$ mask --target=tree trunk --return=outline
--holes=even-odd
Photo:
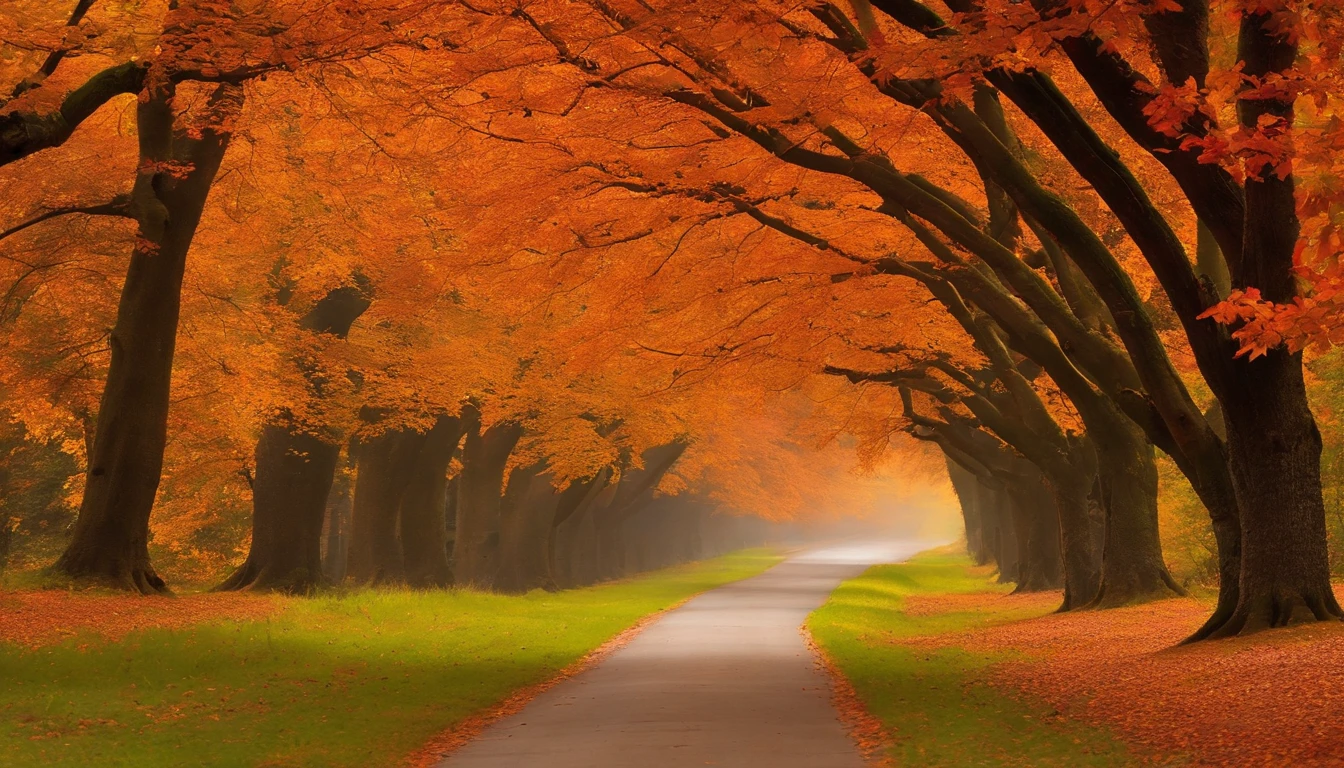
[[[1223,400],[1233,481],[1241,513],[1241,550],[1239,600],[1229,619],[1210,636],[1224,637],[1302,621],[1336,619],[1343,614],[1331,588],[1320,472],[1321,439],[1307,402],[1300,357],[1280,349],[1245,365],[1254,369],[1245,376],[1235,406]]]
[[[119,588],[154,594],[167,588],[150,563],[148,551],[149,519],[161,476],[174,354],[186,258],[210,190],[228,144],[229,133],[216,127],[242,110],[242,89],[236,86],[221,86],[211,99],[209,110],[217,116],[196,136],[175,129],[171,94],[155,92],[137,108],[141,167],[131,199],[139,226],[109,343],[111,356],[87,470],[85,492],[70,542],[53,568],[67,576],[94,580]],[[190,170],[178,177],[172,169],[187,164]]]
[[[336,478],[328,497],[326,543],[323,564],[323,573],[328,583],[337,584],[344,580],[347,569],[349,534],[352,515],[352,499],[348,473],[343,473]]]
[[[599,580],[597,565],[596,518],[598,511],[612,504],[617,494],[617,485],[610,482],[610,472],[604,470],[591,486],[585,499],[569,519],[557,528],[557,562],[560,567],[556,573],[564,579],[559,582],[561,586],[567,588],[591,584]]]
[[[509,421],[492,426],[483,433],[475,423],[468,431],[462,454],[462,469],[458,479],[458,493],[454,550],[454,583],[460,586],[488,590],[493,588],[499,564],[500,511],[504,476],[509,456],[522,434],[522,427]],[[470,414],[473,421],[479,419],[478,414]]]
[[[1280,346],[1258,359],[1234,361],[1224,382],[1210,382],[1222,406],[1227,431],[1229,464],[1240,515],[1242,548],[1238,603],[1226,622],[1209,636],[1224,637],[1302,621],[1337,620],[1344,615],[1331,589],[1320,471],[1321,438],[1306,396],[1301,357]],[[1225,248],[1233,288],[1257,287],[1266,301],[1289,304],[1300,296],[1293,261],[1300,234],[1294,176],[1280,177],[1267,167],[1244,181],[1246,210],[1240,259]],[[1267,78],[1290,73],[1300,53],[1293,23],[1281,23],[1266,10],[1246,11],[1240,21],[1238,56],[1248,76]],[[1294,124],[1294,95],[1289,91],[1239,100],[1238,115],[1242,126],[1253,129],[1263,124]]]
[[[682,548],[679,555],[673,564],[696,561],[702,558],[703,546],[702,532],[703,528],[703,522],[708,513],[707,508],[701,504],[694,504],[687,510],[685,515],[678,518],[681,535],[680,541]],[[761,540],[757,545],[766,543]]]
[[[1125,424],[1108,433],[1092,432],[1091,437],[1098,451],[1101,503],[1105,519],[1100,586],[1092,606],[1101,608],[1117,606],[1184,593],[1171,577],[1163,559],[1159,532],[1157,498],[1158,482],[1154,448],[1135,426]]]
[[[454,555],[456,544],[456,533],[458,498],[458,492],[460,473],[453,476],[449,481],[446,489],[445,522],[445,548],[449,570],[450,581],[455,570],[454,565]]]
[[[1058,589],[1062,584],[1060,544],[1060,500],[1058,494],[1052,495],[1037,473],[1034,478],[1027,474],[1021,481],[1008,484],[1007,491],[1008,501],[1015,529],[1018,533],[1018,568],[1016,593]]]
[[[628,552],[623,529],[626,521],[652,500],[657,486],[663,477],[686,450],[687,444],[679,441],[652,447],[642,452],[640,469],[626,469],[615,489],[615,495],[610,505],[595,510],[593,518],[596,532],[597,551],[596,560],[599,579],[615,579],[626,575],[628,568],[627,558]]]
[[[572,583],[567,558],[562,560],[560,553],[571,553],[573,539],[572,532],[575,524],[583,519],[600,494],[607,486],[610,470],[604,467],[594,478],[572,481],[559,496],[547,544],[548,569],[557,587],[565,587]]]
[[[0,574],[2,574],[7,566],[11,548],[12,536],[13,530],[7,518],[0,518]]]
[[[550,566],[549,551],[554,519],[561,496],[551,485],[551,476],[544,472],[544,463],[516,470],[510,478],[501,509],[500,538],[500,562],[495,586],[498,591],[509,593],[523,593],[539,588],[555,591],[556,585]]]
[[[1200,451],[1188,451],[1189,469],[1182,469],[1209,513],[1217,547],[1219,591],[1215,610],[1201,627],[1185,642],[1193,642],[1203,639],[1224,624],[1234,611],[1239,600],[1241,549],[1241,533],[1240,512],[1232,482],[1226,450],[1226,432],[1221,406],[1216,399],[1205,417],[1219,439],[1218,444]]]
[[[1076,477],[1051,478],[1049,484],[1055,507],[1060,550],[1063,560],[1063,576],[1064,598],[1060,611],[1066,611],[1086,606],[1095,599],[1100,581],[1100,556],[1095,546],[1094,531],[1088,496],[1092,483],[1090,478],[1082,480]],[[1036,533],[1033,529],[1030,538],[1035,539]]]
[[[289,410],[277,413],[263,429],[256,451],[256,478],[253,484],[253,536],[247,560],[217,590],[262,589],[305,593],[322,584],[324,577],[321,561],[322,525],[333,484],[334,472],[340,452],[336,434],[330,431],[317,431],[295,422]],[[352,324],[371,304],[362,288],[346,286],[332,290],[298,321],[302,329],[344,338]],[[331,527],[330,534],[336,536],[335,561],[340,566],[324,574],[334,582],[344,578],[348,517]],[[322,386],[319,380],[308,378],[312,396],[322,397]],[[306,375],[313,367],[304,359],[294,361]],[[311,556],[316,551],[319,565],[314,569]],[[348,487],[343,487],[344,503],[348,505]]]
[[[400,513],[403,497],[411,479],[417,458],[426,438],[426,434],[397,429],[389,431],[363,442],[358,448],[353,509],[352,530],[348,567],[349,576],[362,583],[402,582],[406,576],[399,537]]]
[[[625,516],[622,509],[613,505],[594,511],[593,517],[596,539],[595,567],[597,580],[606,581],[621,578],[627,574],[626,545],[624,530]]]
[[[299,593],[308,592],[323,583],[321,555],[321,529],[340,451],[339,446],[322,437],[303,431],[289,419],[282,417],[264,427],[255,452],[256,475],[253,484],[253,533],[248,558],[217,590],[224,591],[249,588]]]
[[[962,511],[968,553],[977,565],[984,565],[989,562],[990,554],[985,541],[984,521],[980,507],[978,493],[979,479],[974,473],[958,464],[950,458],[946,458],[947,471]]]
[[[986,544],[992,560],[998,565],[998,583],[1016,582],[1018,578],[1018,544],[1007,496],[1003,489],[993,487],[985,481],[978,481],[976,486],[977,504],[982,516],[982,523],[986,532]]]
[[[401,543],[407,583],[416,587],[442,587],[452,583],[452,572],[449,564],[446,537],[446,514],[448,506],[448,469],[462,436],[461,419],[441,415],[423,440],[419,454],[415,459],[401,503]]]

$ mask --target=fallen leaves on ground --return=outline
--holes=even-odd
[[[1209,604],[1183,597],[1111,610],[1055,614],[959,634],[901,640],[914,645],[955,645],[974,651],[1010,652],[1013,658],[992,667],[987,681],[1001,689],[1042,699],[1065,715],[1107,727],[1160,762],[1207,765],[1344,766],[1344,636],[1344,623],[1314,624],[1264,632],[1252,636],[1176,647],[1208,618]],[[1024,597],[981,594],[940,596],[915,603],[918,610],[966,611],[978,598],[980,609],[1000,611],[1004,600]],[[1034,596],[1043,606],[1060,602],[1058,592]]]
[[[0,592],[0,643],[11,643],[31,648],[54,644],[82,634],[93,634],[113,641],[135,631],[152,628],[179,628],[216,620],[237,621],[264,618],[280,610],[285,600],[279,596],[241,593],[228,593],[170,596],[114,595],[45,590],[37,591]]]
[[[869,710],[850,682],[839,669],[830,655],[815,642],[805,625],[802,630],[804,641],[814,655],[817,664],[830,682],[832,703],[839,715],[842,724],[857,745],[866,763],[873,766],[886,766],[890,763],[883,754],[889,738],[885,726]]]
[[[1015,609],[1048,611],[1058,607],[1062,599],[1058,592],[1030,592],[998,595],[988,595],[980,593],[919,594],[906,596],[901,610],[908,616],[923,617],[941,614],[985,610],[987,600],[993,600],[994,610]]]

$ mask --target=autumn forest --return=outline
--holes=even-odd
[[[1344,765],[1344,351],[1344,3],[1328,0],[6,0],[0,13],[0,751],[6,765],[677,766]]]

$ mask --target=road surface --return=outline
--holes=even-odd
[[[829,682],[799,634],[803,621],[841,581],[859,574],[870,564],[901,561],[930,544],[906,541],[849,543],[806,551],[758,576],[707,592],[665,615],[592,668],[545,691],[517,713],[492,724],[478,738],[446,757],[439,768],[664,768],[705,765],[738,768],[861,768],[865,763],[831,705]]]

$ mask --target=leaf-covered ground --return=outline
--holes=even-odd
[[[84,638],[91,642],[99,640],[118,640],[133,632],[148,629],[179,629],[210,621],[238,622],[262,619],[283,609],[287,599],[279,596],[239,593],[199,594],[168,598],[133,595],[119,595],[57,590],[0,592],[0,642],[30,648],[61,643],[66,640]]]
[[[1189,765],[1344,765],[1344,624],[1315,625],[1267,632],[1247,638],[1176,647],[1206,619],[1210,606],[1205,600],[1182,598],[1105,611],[1055,614],[1060,594],[1010,595],[982,568],[973,568],[965,557],[945,553],[925,554],[908,564],[876,568],[843,586],[809,624],[836,667],[850,679],[865,706],[886,725],[891,755],[898,764],[961,765],[1117,765],[1151,763]]]
[[[1217,765],[1344,765],[1344,622],[1266,632],[1249,638],[1174,647],[1203,623],[1209,605],[1192,599],[1174,599],[1108,611],[1052,615],[975,632],[963,642],[968,649],[1022,653],[1022,658],[995,666],[991,680],[995,686],[1045,700],[1070,716],[1110,727],[1127,741],[1165,754],[1188,753],[1199,763]],[[997,611],[993,596],[986,596],[985,611]]]

